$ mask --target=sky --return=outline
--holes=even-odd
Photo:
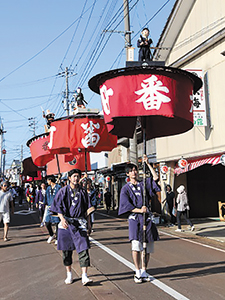
[[[26,143],[34,134],[29,118],[34,118],[35,122],[35,135],[44,133],[45,120],[42,116],[42,107],[45,111],[48,109],[55,114],[56,118],[66,115],[62,101],[65,94],[66,82],[63,73],[67,66],[70,73],[69,82],[70,100],[77,87],[81,87],[89,108],[97,108],[101,110],[100,96],[92,92],[88,86],[88,80],[97,74],[113,69],[125,67],[125,59],[124,34],[110,31],[124,31],[123,0],[15,0],[0,1],[0,39],[1,43],[0,52],[0,116],[5,130],[4,139],[4,147],[7,151],[6,158],[6,168],[10,167],[13,160],[21,160],[21,146],[23,146],[23,158],[29,157],[30,153]],[[135,60],[139,59],[136,44],[142,29],[148,26],[154,47],[156,45],[176,0],[129,0],[132,45],[135,47]]]

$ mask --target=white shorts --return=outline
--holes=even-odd
[[[10,223],[10,213],[8,212],[4,213],[0,212],[0,221],[4,220],[3,221],[4,225],[6,223]]]
[[[132,251],[136,251],[139,252],[143,251],[143,243],[139,242],[141,241],[136,240],[132,240],[131,243]],[[154,242],[150,242],[148,243],[147,244],[147,253],[154,253]]]

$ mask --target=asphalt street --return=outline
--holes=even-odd
[[[0,249],[1,253],[0,260],[0,299],[46,299],[50,300],[57,299],[110,299],[153,299],[225,299],[225,243],[221,240],[209,238],[195,233],[203,233],[206,228],[206,222],[200,229],[201,223],[196,221],[196,232],[185,231],[184,233],[176,233],[174,229],[159,225],[160,241],[155,243],[155,252],[151,257],[148,272],[153,277],[150,283],[135,284],[133,280],[133,273],[134,267],[131,257],[130,245],[128,239],[128,224],[126,218],[118,218],[114,211],[108,216],[104,210],[98,210],[95,214],[94,231],[91,236],[92,246],[90,251],[91,263],[88,274],[94,283],[88,287],[83,287],[81,283],[80,270],[77,260],[77,254],[74,253],[73,273],[74,281],[70,286],[64,283],[66,275],[62,261],[61,252],[57,250],[55,244],[47,244],[48,235],[45,228],[40,228],[36,211],[30,213],[25,206],[16,208],[17,212],[12,218],[8,242],[2,241],[3,229],[0,227]],[[217,222],[217,226],[223,226],[223,224]]]

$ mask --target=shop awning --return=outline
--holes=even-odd
[[[216,165],[220,163],[220,161],[221,155],[216,155],[218,156],[213,156],[205,158],[203,158],[195,160],[188,160],[188,165],[184,168],[177,167],[174,169],[174,173],[177,175],[179,175],[188,171],[190,171],[203,165],[206,164]]]

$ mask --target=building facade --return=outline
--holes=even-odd
[[[154,60],[161,60],[165,61],[165,65],[186,70],[202,70],[203,87],[205,106],[203,110],[205,123],[197,122],[191,130],[183,134],[156,139],[156,145],[157,161],[168,166],[168,173],[161,176],[162,187],[166,184],[170,184],[174,190],[181,184],[186,185],[191,208],[190,217],[215,217],[219,216],[218,207],[218,201],[225,201],[225,195],[223,187],[225,180],[225,168],[221,163],[220,157],[225,153],[225,140],[224,136],[225,124],[224,112],[225,104],[224,92],[225,48],[225,0],[177,0],[162,33],[157,45],[160,48],[154,52]],[[188,165],[186,169],[179,169],[178,162],[181,157],[187,159]],[[163,188],[161,197],[165,199],[165,192]],[[193,102],[193,108],[195,109],[197,105]]]

